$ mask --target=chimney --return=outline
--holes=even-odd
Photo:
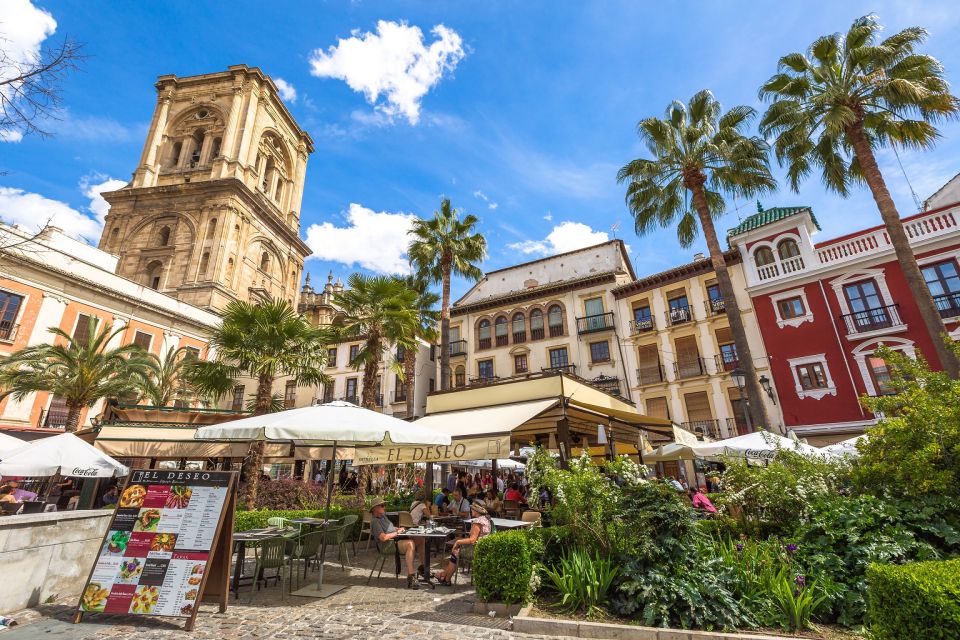
[[[697,262],[705,260],[705,254],[701,252],[697,252],[699,253],[695,253],[693,258],[694,262]]]

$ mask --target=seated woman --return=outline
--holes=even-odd
[[[16,504],[19,502],[14,495],[14,488],[9,485],[3,485],[0,489],[0,503],[5,503]]]
[[[699,510],[703,511],[709,514],[716,514],[717,510],[707,496],[702,493],[699,487],[692,487],[687,491],[691,500],[693,508]]]
[[[499,499],[497,492],[492,488],[487,490],[484,503],[489,514],[490,515],[495,517],[502,513],[503,506],[501,501]]]
[[[426,496],[424,492],[419,492],[411,505],[410,509],[411,519],[414,526],[419,526],[426,512],[427,508]]]
[[[445,570],[434,574],[434,578],[444,585],[451,585],[450,580],[456,571],[458,562],[466,548],[467,553],[472,553],[473,546],[481,538],[491,533],[492,529],[492,523],[484,506],[478,502],[471,505],[470,509],[473,520],[469,536],[455,540],[451,552],[447,566]]]

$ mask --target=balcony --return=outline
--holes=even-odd
[[[894,304],[842,315],[841,318],[846,328],[848,337],[880,330],[895,328],[903,326],[898,311],[898,305]]]
[[[530,332],[531,336],[531,340],[539,340],[543,339],[545,334],[543,326],[537,327],[532,327]]]
[[[482,350],[485,349],[490,349],[492,345],[492,339],[488,337],[486,338],[478,338],[478,349]]]
[[[491,384],[500,380],[499,376],[495,376],[486,376],[471,378],[469,380],[469,385],[478,385]]]
[[[707,316],[721,314],[725,314],[725,301],[721,298],[717,299],[709,299],[704,301],[704,305]]]
[[[634,336],[656,330],[655,321],[653,317],[630,321],[630,334]]]
[[[467,340],[462,340],[451,341],[449,344],[449,353],[450,357],[465,356],[467,351]]]
[[[576,317],[578,335],[586,334],[614,329],[614,315],[612,311],[606,313],[598,314],[581,317]]]
[[[730,372],[739,367],[739,361],[736,355],[720,353],[714,356],[716,369],[717,372]]]
[[[50,408],[42,410],[38,422],[38,427],[45,428],[49,428],[62,429],[66,426],[68,414],[68,408],[59,406],[51,406]]]
[[[576,365],[568,364],[560,365],[546,367],[540,369],[545,372],[560,372],[572,375],[576,375]]]
[[[512,335],[512,339],[514,344],[518,344],[526,342],[526,330],[520,331],[514,331]]]
[[[11,342],[15,341],[19,326],[8,321],[0,321],[0,341]]]
[[[611,376],[599,375],[588,382],[593,386],[605,392],[618,397],[622,397],[619,378],[615,376]]]
[[[549,335],[551,338],[556,337],[560,337],[564,335],[564,329],[562,324],[550,324],[549,327]]]
[[[682,428],[693,433],[708,437],[715,440],[723,439],[725,436],[721,428],[722,421],[717,419],[709,419],[707,420],[699,420],[684,422],[680,423]]]
[[[508,346],[509,342],[509,338],[507,334],[501,334],[503,335],[497,334],[495,340],[496,346],[500,347],[503,346]]]
[[[392,402],[397,403],[406,402],[407,396],[406,389],[405,388],[401,389],[397,389],[392,392]]]
[[[689,305],[673,306],[669,311],[665,312],[666,319],[668,327],[689,322],[693,320],[693,315]]]
[[[707,364],[704,358],[699,357],[691,360],[675,362],[674,367],[677,379],[683,379],[690,378],[708,374]]]
[[[942,319],[953,318],[960,316],[960,292],[955,292],[932,297]],[[3,339],[3,333],[0,329],[0,339]]]
[[[641,366],[637,371],[637,378],[640,385],[660,384],[667,381],[665,369],[661,364]]]

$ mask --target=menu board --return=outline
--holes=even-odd
[[[230,472],[163,470],[133,470],[120,496],[114,516],[80,600],[79,613],[94,612],[184,617],[194,618],[226,507],[232,490],[234,474]]]

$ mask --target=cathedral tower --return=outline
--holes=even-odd
[[[239,65],[222,72],[179,78],[170,74],[157,78],[158,100],[141,158],[131,182],[120,190],[102,194],[111,205],[98,248],[120,256],[117,273],[196,306],[218,310],[233,300],[285,299],[296,305],[304,260],[311,252],[299,235],[299,218],[307,160],[314,147],[310,136],[299,127],[278,96],[276,85],[260,69]]]

